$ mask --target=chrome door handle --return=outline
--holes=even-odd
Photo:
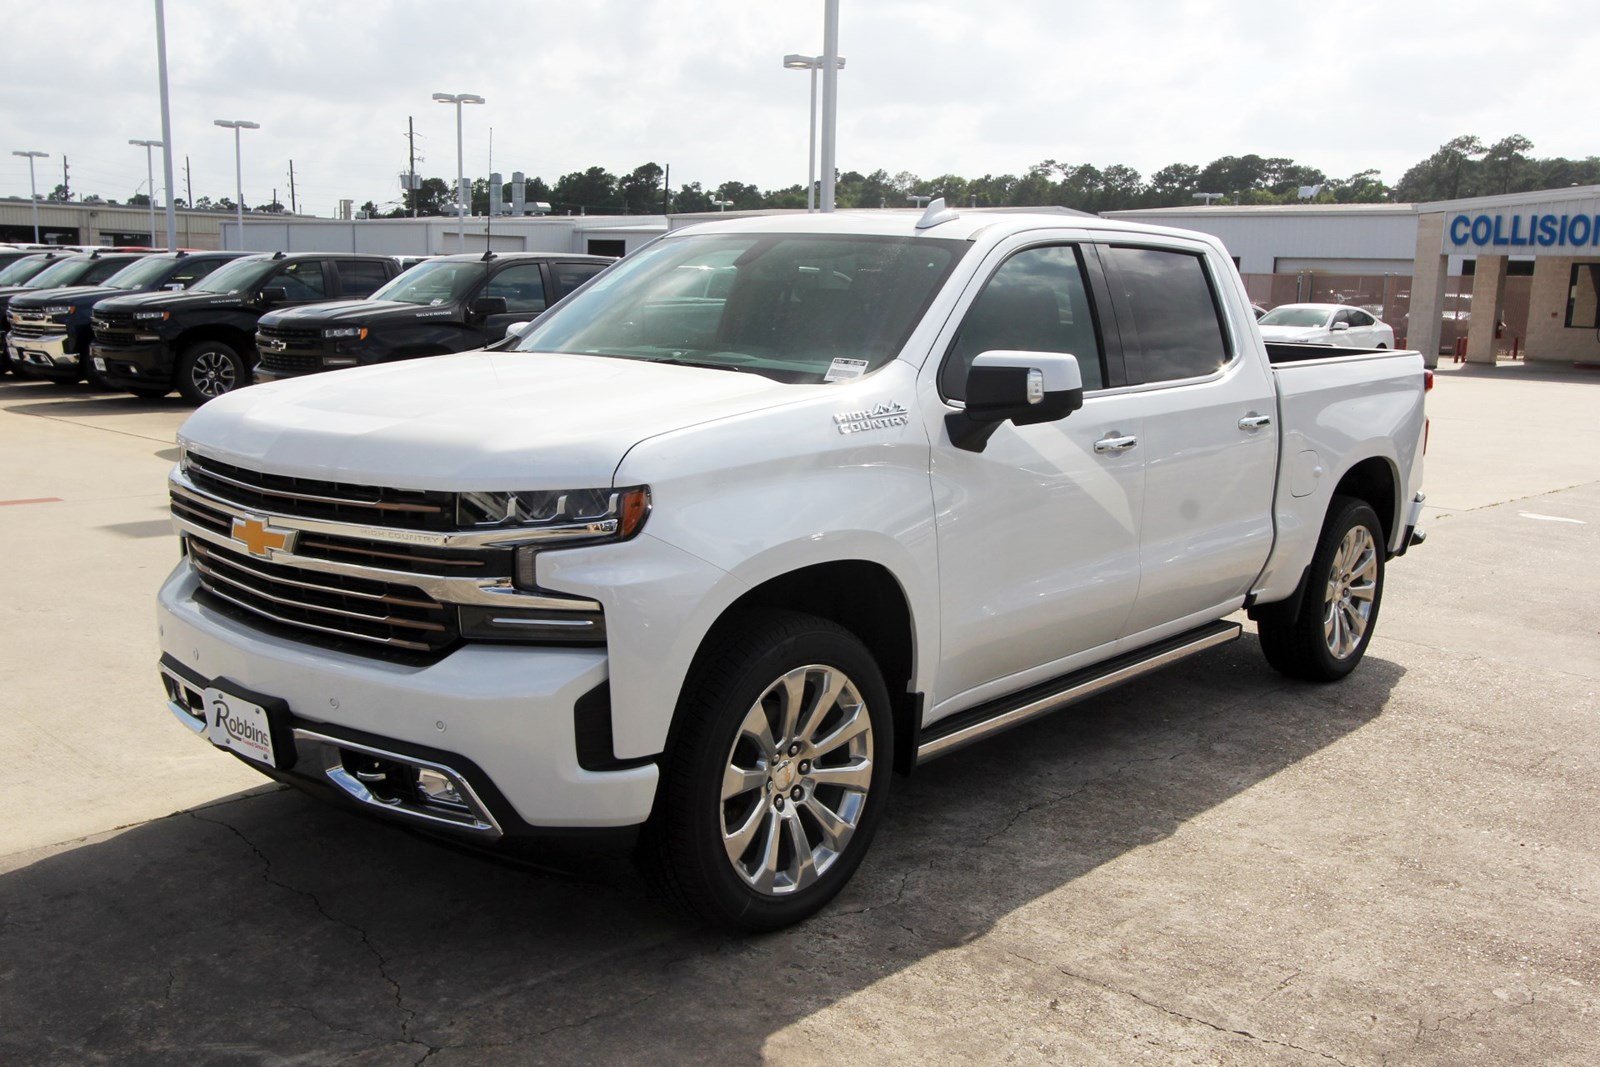
[[[1241,430],[1252,431],[1271,425],[1273,419],[1269,415],[1251,415],[1240,419],[1238,425]]]
[[[1136,446],[1138,440],[1136,436],[1123,436],[1109,435],[1094,442],[1094,450],[1098,453],[1117,453],[1124,452]]]

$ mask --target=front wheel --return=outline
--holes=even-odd
[[[640,854],[645,873],[686,910],[717,925],[748,932],[772,930],[798,922],[820,910],[842,889],[862,860],[885,807],[892,769],[892,721],[887,690],[876,662],[857,637],[827,620],[794,612],[769,610],[745,614],[726,628],[698,662],[679,702],[680,730],[663,761],[660,806]]]
[[[251,382],[250,371],[244,359],[231,345],[218,341],[202,341],[189,346],[179,358],[177,366],[177,386],[181,394],[197,406]]]
[[[1257,616],[1261,647],[1270,665],[1287,676],[1310,681],[1335,681],[1349,674],[1363,657],[1374,632],[1383,591],[1385,546],[1382,525],[1373,509],[1362,500],[1337,495],[1333,500],[1306,579],[1308,584],[1293,615],[1271,604]]]

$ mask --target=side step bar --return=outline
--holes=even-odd
[[[1231,642],[1240,636],[1243,627],[1236,622],[1217,621],[1127,654],[963,712],[932,725],[917,746],[917,764],[921,764],[985,738],[1050,713],[1205,650]]]

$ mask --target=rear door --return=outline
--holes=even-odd
[[[548,305],[542,264],[538,261],[526,261],[511,264],[496,272],[481,289],[475,298],[500,297],[506,301],[506,312],[477,317],[469,301],[467,312],[469,320],[482,329],[485,343],[503,339],[507,327],[513,323],[530,321],[538,317]]]
[[[339,279],[339,296],[349,299],[365,299],[395,276],[395,265],[378,260],[338,259],[332,262]]]
[[[549,264],[552,283],[553,300],[559,300],[599,272],[605,269],[611,264],[586,261],[568,261]]]
[[[1271,507],[1277,460],[1276,394],[1268,367],[1249,339],[1229,327],[1234,317],[1223,312],[1226,276],[1203,244],[1141,240],[1136,244],[1109,243],[1099,246],[1123,347],[1129,391],[1141,396],[1145,494],[1139,538],[1140,588],[1127,629],[1135,643],[1154,638],[1156,628],[1174,632],[1236,607],[1265,563],[1273,538]],[[1246,313],[1235,293],[1236,314]]]

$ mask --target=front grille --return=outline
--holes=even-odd
[[[95,340],[99,343],[110,346],[128,346],[134,344],[136,331],[135,322],[132,312],[105,312],[97,311],[92,314],[91,324]]]
[[[27,340],[36,339],[49,335],[61,333],[64,327],[34,321],[32,322],[13,322],[10,326],[8,332],[11,338],[18,340]]]
[[[447,492],[382,488],[261,473],[191,453],[188,477],[198,489],[260,513],[389,527],[439,531],[455,529],[455,495]]]
[[[433,657],[450,649],[460,640],[456,608],[438,602],[419,589],[400,584],[325,573],[266,561],[190,536],[184,540],[204,592],[216,600],[248,612],[257,625],[261,620],[294,631],[295,638],[305,640],[308,631],[326,643],[344,644],[366,652],[379,648]]]
[[[314,355],[267,351],[258,349],[259,355],[259,366],[263,369],[276,373],[295,375],[313,373],[322,370],[322,361],[320,356]]]

